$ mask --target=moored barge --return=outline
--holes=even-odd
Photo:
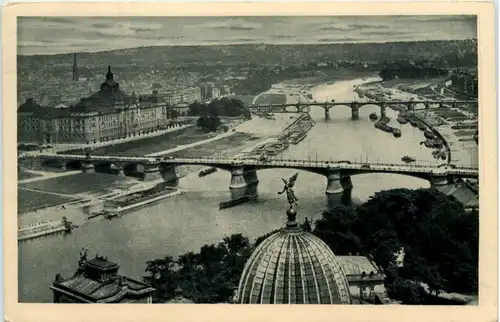
[[[213,173],[216,172],[217,172],[217,168],[213,167],[208,168],[204,169],[199,172],[199,177],[203,177]]]
[[[435,139],[436,137],[433,132],[429,130],[425,130],[424,133],[425,138],[428,139]]]
[[[64,216],[60,222],[47,222],[47,221],[34,224],[18,229],[18,241],[22,241],[44,236],[63,232],[67,233],[71,231],[73,227],[72,223],[67,220]]]
[[[400,115],[397,119],[397,122],[401,124],[407,124],[408,122],[408,121],[405,117],[401,116]]]
[[[176,188],[163,188],[160,190],[155,191],[155,187],[149,190],[130,193],[109,199],[105,200],[103,211],[99,213],[107,219],[115,217],[120,214],[124,213],[149,204],[181,193],[180,189]]]
[[[247,202],[253,200],[254,200],[258,197],[256,195],[252,196],[248,195],[245,195],[245,196],[238,198],[225,201],[219,203],[219,208],[220,210],[236,206]]]
[[[427,129],[426,125],[420,122],[419,122],[417,126],[419,130],[424,131]]]

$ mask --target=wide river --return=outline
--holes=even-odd
[[[89,247],[90,257],[97,253],[119,263],[121,272],[131,277],[139,278],[145,274],[146,261],[168,255],[176,255],[191,251],[197,251],[204,243],[217,243],[226,235],[240,232],[252,239],[284,225],[286,200],[277,194],[283,187],[281,178],[296,173],[293,169],[273,169],[258,172],[260,182],[258,189],[259,198],[255,202],[220,211],[217,203],[228,199],[230,174],[222,170],[200,179],[196,174],[181,179],[180,187],[188,190],[185,194],[173,197],[110,221],[102,220],[91,221],[67,235],[56,235],[19,244],[19,301],[24,302],[52,302],[52,294],[49,288],[57,272],[67,277],[74,274],[81,246]],[[312,107],[311,115],[317,122],[305,140],[283,152],[282,158],[330,160],[361,160],[400,163],[403,155],[411,155],[421,162],[435,164],[429,149],[418,144],[424,139],[422,133],[408,125],[401,126],[402,137],[396,138],[375,128],[367,115],[380,109],[375,106],[366,106],[360,110],[360,120],[352,122],[350,108],[340,106],[330,110],[331,120],[325,121],[323,108]],[[299,221],[305,218],[318,219],[326,204],[325,189],[327,180],[319,175],[300,171],[295,191],[299,199]],[[427,181],[400,175],[374,174],[354,176],[352,196],[355,201],[364,201],[376,192],[387,189],[430,187]],[[313,89],[314,99],[319,102],[334,99],[338,101],[359,99],[352,86],[360,81],[344,81],[333,84],[320,86]],[[393,126],[401,127],[395,120],[396,113],[388,109],[387,113]]]

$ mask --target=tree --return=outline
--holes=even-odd
[[[362,244],[361,240],[353,231],[353,225],[356,221],[357,215],[353,208],[344,206],[342,205],[326,211],[323,213],[322,218],[316,221],[316,226],[313,233],[327,243],[334,253],[342,254],[357,253],[362,250]]]
[[[355,208],[351,207],[341,206],[325,211],[316,223],[313,233],[324,241],[338,255],[359,253],[372,259],[385,273],[385,285],[390,297],[408,304],[422,304],[428,300],[428,295],[422,285],[427,285],[431,294],[436,295],[443,291],[472,293],[477,292],[478,278],[478,212],[466,212],[459,203],[434,189],[394,189],[377,193],[365,203]],[[189,252],[180,256],[175,262],[170,256],[148,262],[146,270],[151,275],[147,278],[157,290],[160,298],[167,299],[172,296],[176,287],[182,287],[184,296],[198,303],[217,303],[230,301],[246,263],[254,250],[261,244],[263,240],[279,230],[275,230],[256,239],[253,246],[243,234],[236,234],[226,237],[218,244],[205,245],[201,247],[199,253]],[[405,254],[402,268],[396,264],[396,255],[402,248]]]
[[[426,284],[432,294],[436,295],[443,291],[477,293],[478,233],[478,212],[466,212],[461,204],[438,191],[434,189],[394,189],[377,193],[366,202],[355,209],[346,207],[337,207],[323,213],[322,218],[317,221],[314,233],[328,244],[336,254],[362,253],[372,255],[374,262],[386,272],[386,286],[396,298],[411,303],[422,300],[420,283]],[[403,267],[396,267],[396,254],[402,248],[405,254]]]
[[[198,253],[190,252],[179,256],[175,262],[170,256],[147,262],[146,270],[151,275],[144,278],[153,285],[160,295],[159,300],[167,300],[173,297],[176,288],[181,287],[183,296],[199,303],[218,303],[230,301],[234,290],[237,286],[245,264],[253,250],[247,237],[240,234],[235,234],[224,238],[219,244],[203,245]]]
[[[150,261],[147,262],[146,272],[150,275],[143,278],[150,283],[156,290],[156,294],[157,300],[166,299],[170,298],[174,296],[174,291],[177,286],[177,274],[174,269],[175,265],[174,259],[170,256],[166,256],[166,257]]]

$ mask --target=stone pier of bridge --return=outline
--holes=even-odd
[[[446,175],[439,175],[433,174],[435,175],[430,175],[429,180],[431,187],[434,187],[445,186],[449,184],[448,179]]]
[[[83,173],[95,173],[95,167],[93,163],[89,161],[83,161],[82,164],[82,169]]]
[[[144,174],[143,181],[149,181],[162,180],[167,183],[172,184],[176,184],[179,179],[176,169],[176,165],[156,163],[145,163],[142,165],[144,169]]]
[[[381,104],[380,106],[381,112],[381,118],[385,118],[386,116],[386,108],[385,104]]]
[[[351,106],[351,119],[354,120],[359,120],[359,105],[355,103],[352,103]]]
[[[350,175],[346,175],[342,174],[339,170],[333,170],[329,169],[326,174],[327,182],[327,186],[324,194],[330,195],[343,194],[347,190],[352,189],[353,187]]]
[[[332,106],[330,106],[326,104],[323,106],[325,115],[325,120],[329,120],[330,119],[330,115],[329,111],[331,107]]]
[[[259,182],[257,174],[256,169],[252,167],[244,167],[243,164],[237,164],[230,167],[231,177],[229,187],[232,199],[240,198],[246,195],[252,194],[256,194],[256,188]]]

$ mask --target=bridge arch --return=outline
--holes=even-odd
[[[75,160],[71,161],[65,162],[65,166],[66,170],[81,170],[82,168],[82,162],[77,160]]]

